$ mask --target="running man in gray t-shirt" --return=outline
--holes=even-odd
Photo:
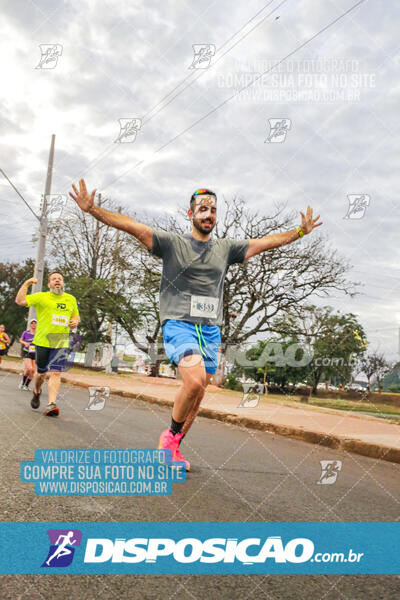
[[[183,382],[175,398],[170,427],[161,433],[158,447],[172,450],[173,459],[185,462],[187,470],[191,470],[189,462],[180,452],[179,445],[193,423],[211,376],[216,372],[221,335],[223,287],[226,273],[230,265],[243,262],[264,251],[294,242],[320,225],[319,215],[313,219],[313,210],[307,206],[306,216],[301,212],[301,226],[287,232],[269,235],[261,239],[234,240],[211,238],[211,233],[216,224],[217,200],[215,193],[206,189],[197,190],[191,197],[188,215],[192,223],[191,233],[183,235],[157,230],[118,213],[114,213],[94,204],[95,190],[89,194],[82,178],[79,191],[73,184],[74,193],[69,193],[83,211],[88,212],[101,222],[129,233],[143,243],[151,253],[163,260],[163,267],[160,294],[160,318],[162,325],[165,350],[170,360],[177,366]]]

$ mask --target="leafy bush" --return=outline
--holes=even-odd
[[[224,385],[225,388],[236,391],[240,391],[242,389],[241,384],[238,380],[236,376],[232,374],[229,374],[226,379]]]
[[[396,384],[392,384],[387,387],[387,391],[393,393],[400,393],[400,385]]]

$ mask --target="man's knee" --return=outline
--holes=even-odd
[[[203,393],[206,385],[206,379],[205,375],[199,374],[195,374],[189,377],[188,377],[184,384],[185,390],[191,397],[196,398]]]

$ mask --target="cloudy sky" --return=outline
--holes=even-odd
[[[88,184],[133,211],[176,211],[197,187],[210,187],[221,197],[242,196],[251,207],[268,215],[275,202],[284,202],[289,209],[302,210],[308,203],[321,214],[324,224],[318,231],[354,266],[349,277],[362,283],[361,294],[353,300],[338,295],[328,301],[340,310],[356,312],[365,328],[372,347],[384,351],[388,358],[396,358],[400,322],[398,240],[400,226],[398,192],[398,131],[400,118],[399,49],[398,27],[400,7],[382,0],[366,0],[306,45],[302,45],[354,5],[357,0],[248,0],[244,2],[197,0],[142,2],[72,0],[68,2],[19,0],[3,2],[0,35],[2,48],[0,102],[0,165],[36,212],[42,196],[51,134],[57,134],[52,193],[67,194],[71,183],[84,174]],[[36,253],[30,241],[38,222],[4,179],[0,180],[0,209],[1,221],[0,260],[21,260]],[[121,119],[142,119],[139,131],[117,144]],[[285,130],[271,137],[269,119],[279,119]],[[348,217],[349,195],[355,195],[360,210]],[[54,49],[47,63],[42,57],[48,44]]]

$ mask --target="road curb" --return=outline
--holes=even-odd
[[[352,438],[346,438],[330,434],[326,434],[302,428],[271,423],[209,408],[201,407],[197,415],[225,423],[284,436],[333,449],[342,450],[372,458],[383,460],[400,464],[400,449],[379,444],[375,444]],[[110,394],[135,399],[162,406],[172,407],[173,401],[139,393],[122,390],[110,386]],[[92,384],[81,381],[74,381],[62,375],[61,382],[88,389]],[[20,369],[3,366],[1,370],[19,374]]]

